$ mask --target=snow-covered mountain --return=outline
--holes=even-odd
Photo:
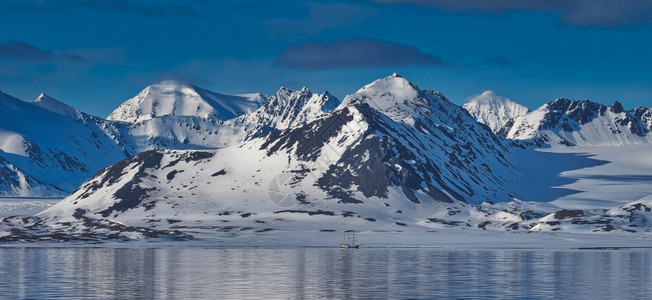
[[[305,87],[298,91],[293,91],[282,86],[275,95],[269,97],[268,101],[261,107],[252,113],[243,115],[239,117],[226,122],[220,131],[220,144],[225,146],[238,144],[243,141],[262,136],[272,131],[290,128],[303,125],[335,109],[340,103],[339,99],[327,92],[320,94],[315,94]]]
[[[509,130],[515,118],[521,116],[525,115],[529,112],[527,108],[498,94],[494,91],[488,90],[475,97],[463,105],[463,108],[467,110],[478,122],[487,125],[496,134],[504,136],[507,133],[503,131]]]
[[[340,102],[337,98],[326,92],[322,94],[314,94],[307,87],[295,92],[283,87],[274,95],[260,97],[267,100],[264,105],[253,111],[225,121],[215,118],[192,115],[188,116],[166,115],[131,123],[123,124],[128,130],[128,137],[132,140],[131,144],[136,145],[139,152],[156,149],[211,149],[222,148],[238,144],[246,140],[266,134],[272,131],[300,125],[316,118],[338,106]]]
[[[106,119],[133,123],[164,116],[195,116],[215,120],[226,120],[234,118],[240,115],[254,111],[264,103],[266,99],[262,94],[249,94],[233,96],[216,93],[185,83],[171,80],[167,80],[147,87],[136,96],[126,101],[110,114]]]
[[[43,93],[33,102],[25,102],[5,94],[0,94],[0,106],[5,108],[0,114],[0,157],[3,161],[3,183],[0,187],[0,194],[14,196],[55,196],[68,194],[98,171],[111,164],[145,150],[158,149],[210,149],[223,147],[241,141],[244,137],[219,138],[227,135],[219,132],[230,132],[221,118],[232,118],[256,110],[266,100],[266,96],[255,94],[236,96],[223,95],[178,82],[165,81],[148,87],[137,96],[124,102],[112,115],[126,118],[119,121],[104,119],[86,114]],[[197,110],[190,109],[193,105]]]
[[[2,193],[18,195],[41,196],[52,196],[72,191],[96,172],[106,166],[134,154],[130,145],[125,145],[121,128],[112,123],[96,117],[84,114],[52,98],[42,95],[35,102],[25,102],[0,92],[0,157],[4,162],[5,170],[12,170],[12,177],[25,184],[16,185],[14,180],[9,180],[10,184],[2,187]]]
[[[295,92],[282,87],[275,95],[259,97],[266,102],[248,113],[235,111],[229,120],[221,118],[210,100],[197,87],[171,82],[154,85],[121,106],[120,120],[105,120],[66,108],[65,104],[46,97],[30,104],[0,93],[0,178],[4,194],[25,195],[70,192],[72,188],[61,183],[75,183],[96,173],[65,199],[36,216],[7,218],[0,222],[0,241],[129,239],[153,237],[188,238],[218,234],[234,236],[244,232],[259,233],[308,227],[318,230],[361,228],[395,231],[410,228],[440,229],[449,227],[515,231],[650,232],[649,220],[652,207],[650,197],[611,208],[565,210],[548,203],[526,202],[519,193],[528,193],[524,182],[535,181],[541,165],[528,157],[559,158],[559,154],[532,156],[534,144],[597,146],[648,143],[652,113],[647,107],[626,111],[617,103],[609,107],[586,101],[556,100],[531,113],[511,118],[521,113],[514,103],[490,92],[467,108],[478,113],[475,117],[434,90],[424,90],[397,74],[376,80],[341,101],[327,92],[318,95],[305,88]],[[508,138],[531,142],[511,141],[493,133],[491,128],[476,121],[479,115],[483,122],[503,123],[510,128]],[[567,169],[543,168],[557,174]],[[596,166],[597,161],[583,162],[579,165]],[[496,109],[509,111],[491,116]],[[565,159],[580,160],[575,156]]]
[[[280,219],[296,220],[315,215],[338,223],[347,218],[356,222],[380,222],[403,226],[405,221],[422,222],[446,207],[499,199],[505,202],[516,197],[507,189],[517,169],[504,156],[511,150],[507,141],[492,134],[488,128],[479,124],[465,111],[437,92],[422,90],[398,75],[377,80],[345,98],[338,107],[330,112],[326,95],[312,95],[306,90],[299,91],[295,100],[306,99],[303,105],[321,104],[320,115],[306,123],[277,130],[234,146],[212,151],[147,151],[113,165],[98,173],[66,199],[38,216],[55,224],[76,224],[90,220],[110,220],[124,225],[168,231],[172,223],[177,227],[212,226],[223,221],[221,216],[265,223]],[[272,114],[284,116],[285,109]],[[297,105],[296,111],[308,110]]]
[[[305,87],[298,91],[293,91],[286,88],[282,87],[274,96],[270,97],[269,101],[259,109],[252,113],[243,116],[243,122],[254,124],[259,127],[266,127],[276,129],[285,129],[302,125],[311,121],[336,108],[341,103],[338,99],[327,92],[320,94],[315,94]]]
[[[650,120],[651,113],[649,109],[642,107],[632,110],[625,110],[619,102],[615,102],[612,106],[607,106],[587,100],[578,101],[561,98],[544,105],[538,109],[524,116],[517,117],[507,134],[506,138],[520,140],[533,139],[541,143],[553,146],[605,146],[632,145],[652,142],[652,124]]]

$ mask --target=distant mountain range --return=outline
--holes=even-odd
[[[652,109],[644,107],[627,110],[617,101],[611,106],[607,106],[587,100],[572,100],[564,98],[560,98],[544,105],[534,111],[529,112],[523,107],[491,91],[487,91],[462,106],[480,122],[490,127],[494,133],[512,140],[533,140],[541,147],[578,146],[608,146],[633,145],[652,142]]]
[[[168,81],[150,86],[118,107],[107,119],[90,116],[42,94],[35,102],[25,102],[0,93],[0,193],[8,196],[71,195],[34,218],[8,220],[31,227],[14,232],[15,240],[21,240],[46,226],[66,233],[69,238],[113,228],[121,238],[128,238],[130,232],[140,236],[179,235],[178,229],[216,226],[220,222],[263,230],[275,223],[306,218],[339,222],[390,224],[394,226],[439,224],[510,230],[555,230],[567,217],[588,226],[589,231],[627,231],[642,224],[638,214],[633,219],[600,217],[600,212],[577,211],[568,216],[553,209],[521,202],[513,187],[518,184],[519,169],[511,160],[512,153],[547,147],[627,145],[652,142],[652,111],[642,107],[626,112],[618,102],[609,107],[588,101],[555,100],[530,113],[522,106],[489,90],[461,107],[434,90],[423,90],[398,74],[376,80],[341,100],[326,92],[317,95],[305,88],[295,92],[282,87],[275,95],[223,95],[180,82]],[[617,209],[649,215],[650,199]],[[515,201],[510,209],[492,203]]]

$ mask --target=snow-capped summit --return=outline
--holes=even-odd
[[[264,135],[275,130],[281,130],[301,125],[314,120],[338,107],[340,100],[334,96],[327,92],[320,94],[312,93],[309,89],[305,87],[298,91],[293,91],[282,86],[275,95],[269,97],[267,102],[257,110],[253,112],[225,122],[220,132],[220,144],[225,145],[234,144],[246,140]]]
[[[387,77],[379,79],[363,87],[353,94],[346,96],[342,102],[341,107],[364,104],[368,104],[373,109],[389,117],[395,121],[400,121],[415,117],[427,115],[430,111],[429,98],[424,96],[418,86],[410,82],[398,74],[395,73]]]
[[[250,115],[246,116],[246,118],[258,124],[268,126],[277,129],[284,129],[311,121],[326,112],[331,111],[340,104],[340,100],[327,92],[320,94],[315,94],[305,87],[298,91],[293,91],[282,86],[275,95],[269,98],[267,103]]]
[[[226,95],[209,91],[187,83],[171,80],[166,80],[147,87],[136,96],[126,101],[110,114],[107,119],[134,123],[158,117],[171,115],[178,116],[195,116],[216,119],[224,121],[255,110],[264,103],[265,97],[260,94]]]
[[[463,108],[467,110],[478,122],[486,125],[495,133],[499,132],[516,117],[524,115],[528,113],[528,109],[525,107],[509,99],[502,96],[491,90],[488,90],[475,97],[463,105]]]
[[[30,103],[40,107],[56,113],[61,115],[68,116],[75,118],[81,115],[80,111],[60,101],[55,99],[44,93],[41,93],[35,100]]]

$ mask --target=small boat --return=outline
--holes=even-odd
[[[356,243],[355,239],[355,235],[356,234],[352,233],[347,237],[346,234],[343,238],[343,242],[340,244],[340,248],[343,249],[359,249],[361,245],[357,244]]]

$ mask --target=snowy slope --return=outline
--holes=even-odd
[[[64,196],[68,194],[56,186],[54,186],[44,183],[21,170],[2,157],[0,155],[0,196]]]
[[[487,125],[496,134],[502,135],[508,131],[515,118],[521,116],[525,115],[529,112],[527,108],[500,95],[493,91],[489,90],[475,97],[463,105],[463,108],[469,112],[480,123]]]
[[[52,191],[52,195],[60,195],[62,191],[70,192],[100,169],[133,153],[129,145],[125,145],[120,128],[111,123],[98,118],[74,111],[58,101],[41,97],[40,101],[32,102],[25,102],[0,92],[0,156],[12,166],[24,181],[42,182],[46,187],[36,190],[26,185],[19,190],[6,187],[5,193],[13,193],[19,195],[28,195],[30,190],[37,195],[42,195],[46,191]]]
[[[126,129],[125,137],[130,145],[136,149],[135,153],[155,149],[210,149],[224,147],[225,145],[221,140],[222,135],[220,133],[224,126],[222,121],[215,119],[192,116],[181,116],[167,115],[164,116],[143,120],[136,123],[120,123]]]
[[[0,149],[0,156],[7,161],[7,181],[0,189],[0,193],[16,196],[57,196],[73,190],[99,170],[113,163],[142,151],[153,149],[199,149],[223,147],[227,145],[219,137],[223,126],[221,118],[231,118],[257,109],[267,98],[257,93],[239,96],[228,96],[215,93],[189,85],[168,81],[146,88],[142,93],[120,106],[115,113],[133,108],[135,104],[154,109],[148,112],[137,109],[130,111],[134,120],[141,120],[135,123],[107,120],[86,114],[45,94],[41,94],[35,101],[25,102],[5,94],[0,94]],[[228,143],[242,141],[244,137],[234,137]],[[13,184],[18,179],[26,183],[19,185]],[[197,110],[190,109],[194,104]]]
[[[81,112],[78,110],[64,103],[49,96],[44,93],[42,93],[31,103],[35,105],[45,109],[62,115],[67,116],[74,118],[81,117]]]
[[[532,164],[530,168],[520,167],[529,174],[530,180],[524,184],[532,189],[536,186],[556,187],[547,191],[538,190],[531,193],[519,192],[523,200],[537,201],[546,201],[566,209],[595,209],[619,206],[652,195],[652,144],[628,145],[612,147],[562,147],[543,149],[534,152],[524,153],[527,160],[539,160],[552,167],[548,169],[540,164]],[[537,198],[525,198],[534,193],[540,194]],[[515,160],[514,164],[523,165],[523,163]],[[560,191],[557,194],[553,190]]]
[[[0,125],[0,148],[12,166],[21,170],[21,179],[30,178],[65,191],[71,191],[101,168],[124,158],[146,150],[159,149],[214,149],[234,145],[248,139],[309,121],[334,108],[339,104],[339,100],[328,93],[314,94],[305,88],[300,91],[291,91],[282,87],[276,95],[270,97],[271,103],[258,107],[268,97],[257,94],[238,96],[226,96],[200,89],[193,86],[172,82],[166,82],[146,88],[138,97],[124,103],[121,108],[130,107],[136,99],[141,99],[140,105],[151,104],[157,108],[156,113],[164,113],[163,107],[177,107],[168,114],[157,116],[150,114],[140,115],[143,111],[133,110],[135,122],[111,121],[88,115],[44,94],[32,102],[25,102],[7,95],[2,96],[6,99],[3,103],[18,113],[5,109],[7,116]],[[20,191],[7,186],[4,190],[8,195],[44,196],[34,188]],[[228,117],[250,112],[240,117],[231,119],[226,123],[207,110]],[[200,108],[197,112],[178,108],[178,104],[187,107],[190,103]],[[174,93],[188,93],[180,99]],[[215,107],[222,108],[221,112],[215,111]],[[205,110],[207,104],[215,105]],[[40,120],[36,124],[29,120]],[[53,193],[59,196],[61,190]],[[224,114],[231,110],[232,115]]]
[[[520,140],[533,139],[553,147],[566,146],[606,146],[633,145],[652,142],[652,137],[649,119],[650,113],[648,109],[642,108],[626,111],[618,101],[610,107],[586,100],[579,101],[560,98],[543,106],[527,115],[516,118],[514,124],[508,133],[506,138]]]
[[[147,87],[136,96],[126,101],[110,114],[107,119],[135,123],[145,120],[168,115],[179,116],[194,116],[219,120],[227,120],[255,110],[265,102],[265,97],[260,94],[251,94],[231,96],[215,93],[189,84],[176,81],[168,80]]]

